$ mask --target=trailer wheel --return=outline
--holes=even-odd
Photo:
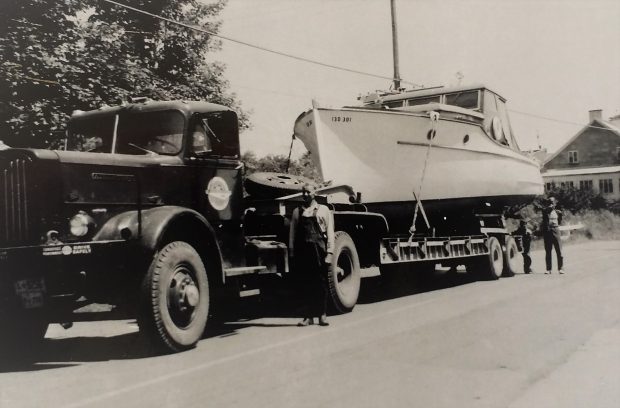
[[[333,261],[328,270],[328,280],[329,290],[333,306],[336,312],[341,313],[350,312],[354,307],[358,299],[361,281],[361,274],[358,254],[354,243],[350,236],[344,231],[338,231],[335,235],[335,239],[333,257]]]
[[[477,266],[477,271],[481,279],[486,280],[497,280],[502,275],[504,263],[503,258],[503,253],[501,245],[496,237],[489,237],[487,243],[489,250],[489,254],[485,255],[476,266]]]
[[[316,186],[315,182],[308,178],[301,176],[283,173],[271,172],[259,172],[251,174],[247,177],[244,184],[246,190],[250,196],[258,198],[276,198],[300,192],[304,184],[310,184]]]
[[[515,239],[511,236],[506,236],[505,249],[503,255],[504,259],[503,274],[502,276],[506,277],[510,277],[514,276],[518,268],[518,255],[519,251]]]
[[[206,270],[200,256],[192,246],[185,242],[177,241],[167,245],[156,254],[143,281],[138,322],[140,329],[150,342],[159,349],[175,352],[193,348],[202,336],[207,322],[209,310],[209,286]]]

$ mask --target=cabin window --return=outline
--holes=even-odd
[[[439,95],[437,96],[433,96],[416,98],[407,100],[407,106],[414,106],[427,104],[432,103],[439,103],[440,101],[440,97]]]
[[[445,104],[452,105],[468,109],[473,109],[475,110],[480,109],[479,98],[479,93],[476,89],[475,91],[467,91],[449,94],[445,95]]]
[[[579,163],[578,155],[578,151],[569,151],[568,154],[568,160],[570,164],[574,164]]]
[[[555,182],[547,182],[545,186],[546,191],[550,191],[555,189]]]
[[[599,180],[599,192],[602,194],[609,194],[613,193],[613,186],[612,179],[603,179]]]
[[[593,181],[591,180],[580,180],[579,182],[579,186],[580,190],[592,190],[593,188]]]
[[[392,108],[398,108],[403,107],[404,101],[400,100],[399,101],[395,101],[387,102],[383,104],[385,107]]]

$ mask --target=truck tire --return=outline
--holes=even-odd
[[[37,310],[16,310],[13,308],[9,308],[0,313],[0,324],[2,328],[2,333],[0,336],[0,361],[4,361],[12,362],[36,360],[43,344],[43,340],[49,324],[43,313]]]
[[[252,174],[247,177],[244,184],[246,191],[251,197],[268,199],[269,198],[276,198],[300,192],[304,184],[310,184],[316,187],[316,183],[310,179],[302,176],[283,173],[271,172],[258,172]]]
[[[333,308],[338,313],[346,313],[351,311],[354,307],[358,299],[361,281],[361,276],[359,258],[354,242],[346,232],[342,231],[338,231],[335,235],[334,247],[332,261],[328,268],[328,280],[329,292]]]
[[[138,322],[141,331],[154,346],[162,351],[175,352],[193,348],[202,337],[208,319],[210,298],[209,293],[209,285],[205,267],[200,256],[194,248],[186,242],[176,241],[168,244],[155,254],[154,258],[143,281]]]
[[[514,276],[518,268],[518,255],[519,251],[515,239],[511,236],[506,236],[505,247],[503,255],[504,259],[503,272],[502,276],[506,277],[510,277]]]
[[[502,275],[504,266],[502,246],[496,237],[490,237],[487,242],[489,253],[480,259],[476,266],[479,277],[483,280],[497,280]]]

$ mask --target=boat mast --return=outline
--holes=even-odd
[[[395,7],[395,0],[390,0],[391,6],[392,30],[393,56],[394,69],[393,80],[394,89],[397,90],[400,88],[400,80],[401,80],[399,72],[399,59],[398,46],[397,27]]]

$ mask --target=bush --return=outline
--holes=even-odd
[[[560,188],[556,187],[547,192],[546,196],[539,197],[537,200],[539,203],[547,197],[555,197],[558,201],[562,209],[575,213],[587,210],[609,210],[620,214],[620,201],[616,200],[608,200],[601,195],[596,193],[592,190],[585,190],[568,187]]]

